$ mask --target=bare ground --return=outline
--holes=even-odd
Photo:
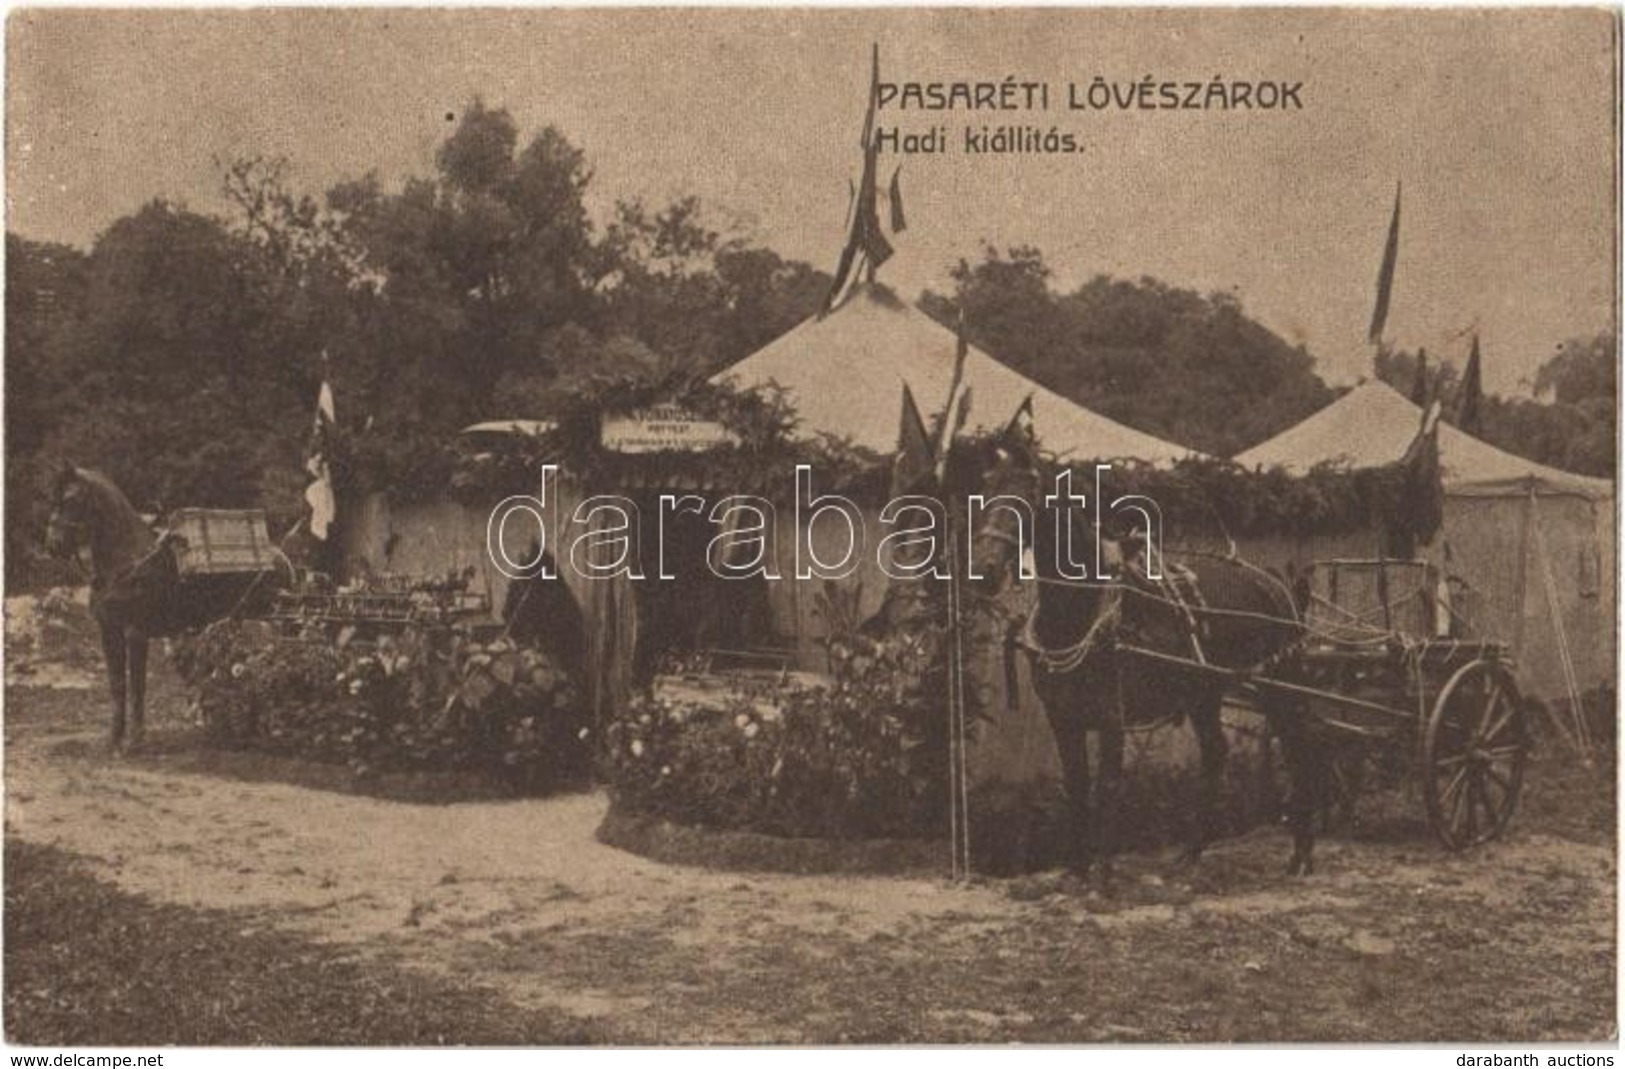
[[[447,1042],[492,1042],[490,1020],[540,1022],[524,1033],[538,1042],[705,1043],[1607,1040],[1615,1035],[1615,855],[1612,768],[1585,773],[1568,755],[1548,746],[1533,767],[1524,809],[1507,840],[1462,856],[1444,855],[1413,818],[1419,799],[1387,799],[1359,834],[1322,840],[1319,874],[1297,882],[1280,876],[1288,844],[1270,827],[1218,846],[1192,875],[1154,854],[1125,858],[1118,894],[1104,899],[1055,874],[959,886],[915,878],[746,875],[660,865],[596,843],[602,795],[429,806],[203,772],[182,753],[119,761],[100,751],[103,691],[19,684],[6,689],[7,841],[64,852],[99,883],[58,897],[156,913],[163,921],[121,927],[131,970],[155,962],[143,985],[186,983],[165,965],[164,937],[195,919],[225,941],[208,955],[209,969],[251,984],[274,945],[330,973],[336,960],[392,990],[455,990],[466,1000],[437,1035]],[[12,956],[34,945],[8,921],[7,1033],[22,1039],[19,994],[52,992],[51,955]],[[73,1019],[120,1012],[129,988],[115,985],[50,1013],[61,1042],[74,1039]],[[402,1020],[382,1016],[365,1032],[308,1025],[337,1042],[423,1042]],[[161,666],[154,701],[162,728],[179,731],[185,699]],[[59,923],[58,961],[105,951],[106,928],[85,925],[84,947]],[[204,1042],[311,1042],[254,1028],[247,1013],[238,1032],[227,1021]],[[36,882],[31,909],[52,908]],[[19,875],[8,858],[8,907]]]

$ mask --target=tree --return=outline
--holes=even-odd
[[[100,236],[85,263],[85,296],[78,315],[62,325],[60,373],[68,389],[56,405],[58,424],[42,447],[58,457],[103,467],[141,506],[155,510],[185,504],[245,505],[257,500],[260,476],[270,466],[297,464],[298,447],[279,449],[271,436],[287,437],[286,415],[297,403],[298,375],[276,326],[277,311],[264,286],[260,251],[219,222],[158,200],[116,223]]]
[[[1218,293],[1205,296],[1146,277],[1133,282],[1099,275],[1069,294],[1056,293],[1040,250],[1021,246],[1004,255],[988,247],[980,264],[961,263],[954,274],[960,290],[954,299],[927,293],[920,306],[950,327],[961,304],[972,341],[1051,389],[1095,411],[1133,427],[1219,455],[1229,455],[1274,434],[1330,400],[1331,393],[1314,373],[1312,357],[1249,318],[1233,295]]]
[[[59,422],[58,404],[65,393],[61,349],[56,340],[64,324],[79,316],[84,300],[85,254],[68,246],[30,241],[8,233],[6,237],[5,378],[4,415],[6,529],[5,534],[5,581],[8,589],[36,574],[49,575],[38,544],[45,518],[42,496],[47,476],[54,470],[41,452]]]
[[[1599,335],[1572,339],[1559,346],[1557,353],[1538,368],[1534,377],[1536,400],[1486,395],[1481,413],[1482,439],[1509,452],[1559,469],[1601,477],[1613,477],[1615,470],[1617,343],[1613,336]],[[1443,402],[1446,419],[1454,420],[1460,408],[1461,376],[1453,362],[1441,359],[1430,362],[1433,395]],[[1404,350],[1380,353],[1375,366],[1378,377],[1404,392],[1415,378],[1416,356]]]
[[[749,355],[817,311],[830,277],[803,263],[787,261],[739,234],[726,234],[710,225],[698,198],[686,197],[653,212],[637,201],[621,203],[604,242],[604,260],[611,270],[601,283],[608,331],[632,337],[695,373],[713,372]]]
[[[595,374],[661,375],[673,370],[704,373],[744,356],[814,311],[828,278],[718,225],[692,197],[653,210],[631,201],[600,234],[585,207],[592,173],[583,154],[557,129],[546,127],[525,142],[508,112],[475,99],[437,153],[435,170],[387,191],[374,173],[341,181],[320,195],[291,188],[286,160],[251,155],[219,164],[229,216],[217,219],[158,200],[112,223],[87,252],[7,238],[7,496],[13,504],[34,499],[33,478],[65,459],[104,469],[147,511],[183,506],[264,506],[279,529],[302,517],[303,459],[317,385],[325,377],[334,384],[352,488],[443,486],[444,447],[460,427],[481,418],[546,417],[561,393]],[[36,535],[26,520],[7,524],[8,562]]]

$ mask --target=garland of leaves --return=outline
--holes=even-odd
[[[375,432],[334,435],[330,448],[340,494],[383,490],[399,501],[422,501],[451,494],[465,501],[488,501],[511,494],[534,492],[540,485],[544,466],[552,464],[583,485],[607,492],[647,489],[710,491],[760,495],[780,503],[794,500],[796,465],[811,465],[820,490],[878,502],[887,492],[892,460],[835,436],[798,437],[796,412],[783,391],[773,387],[739,390],[680,373],[664,377],[606,376],[590,380],[553,414],[554,429],[538,435],[512,434],[476,445],[461,439],[442,445],[427,444],[422,437],[393,437]],[[1324,465],[1300,476],[1279,469],[1249,470],[1217,458],[1190,458],[1162,467],[1116,459],[1103,481],[1109,497],[1139,493],[1158,503],[1168,529],[1237,535],[1309,535],[1390,525],[1407,512],[1405,473],[1400,465],[1355,469]],[[656,405],[676,405],[723,426],[734,441],[702,452],[672,451],[626,454],[602,446],[604,418]],[[1094,489],[1094,465],[1072,462],[1076,486]],[[991,435],[961,436],[958,447],[970,452],[986,446]]]
[[[1165,469],[1142,464],[1116,462],[1101,481],[1109,501],[1130,493],[1151,498],[1162,512],[1166,536],[1178,530],[1253,536],[1268,535],[1305,536],[1389,525],[1407,510],[1405,473],[1399,464],[1376,468],[1351,469],[1324,465],[1298,476],[1279,468],[1248,470],[1228,461],[1210,458],[1186,458]],[[1075,486],[1093,488],[1094,465],[1074,465]]]
[[[532,437],[513,435],[495,447],[482,447],[477,455],[463,446],[452,482],[460,493],[486,497],[535,491],[545,464],[554,464],[583,485],[607,491],[647,488],[712,490],[722,488],[729,493],[756,494],[781,502],[793,498],[796,465],[809,464],[818,474],[820,490],[865,495],[884,489],[889,460],[828,434],[805,440],[794,435],[798,421],[784,392],[776,388],[737,390],[685,374],[654,379],[625,376],[594,378],[553,413],[554,430]],[[657,405],[674,405],[721,425],[733,439],[730,443],[700,452],[674,450],[626,454],[602,446],[604,418]]]

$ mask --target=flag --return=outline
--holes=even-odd
[[[962,429],[968,418],[969,408],[969,389],[964,382],[964,371],[969,349],[965,326],[963,306],[959,310],[955,358],[947,401],[943,410],[935,449],[937,477],[940,483],[945,479],[950,450],[954,436]]]
[[[1002,434],[1004,438],[1030,445],[1035,441],[1035,435],[1033,405],[1033,395],[1029,393],[1018,408]]]
[[[1435,399],[1424,412],[1418,433],[1400,463],[1402,471],[1401,499],[1398,504],[1399,514],[1392,525],[1397,535],[1398,556],[1408,557],[1414,553],[1416,546],[1429,544],[1442,525],[1444,497],[1438,439],[1438,428],[1442,411],[1442,404]]]
[[[1425,408],[1428,401],[1429,387],[1427,357],[1425,348],[1418,351],[1412,387],[1411,400],[1417,407]]]
[[[884,234],[878,215],[878,139],[874,134],[879,95],[878,43],[873,48],[871,85],[861,145],[863,152],[863,168],[850,219],[848,236],[837,265],[833,281],[821,311],[826,313],[834,307],[857,275],[860,256],[872,272],[890,258],[894,250]],[[894,222],[900,204],[894,174]]]
[[[890,184],[889,194],[890,198],[891,229],[894,234],[906,230],[906,222],[899,180],[900,170],[900,165],[894,171]]]
[[[317,539],[325,541],[336,514],[336,499],[333,488],[329,461],[332,435],[336,420],[333,393],[325,375],[319,389],[317,404],[306,467],[313,480],[306,488],[305,498],[311,509],[309,528]]]
[[[1401,203],[1401,187],[1396,183],[1396,193],[1391,221],[1377,281],[1376,301],[1367,339],[1373,344],[1380,344],[1389,309],[1398,251]]]
[[[1457,424],[1460,429],[1475,436],[1482,436],[1482,404],[1483,400],[1480,341],[1476,332],[1472,340],[1470,355],[1464,374]]]
[[[933,451],[924,421],[911,390],[905,382],[903,387],[897,451],[894,461],[891,496],[895,498],[912,492],[933,470]]]

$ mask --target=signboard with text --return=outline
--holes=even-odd
[[[665,451],[704,451],[731,443],[734,439],[731,433],[718,422],[702,419],[693,412],[675,405],[651,407],[616,416],[606,416],[602,423],[601,442],[604,448],[624,453],[645,453]]]

